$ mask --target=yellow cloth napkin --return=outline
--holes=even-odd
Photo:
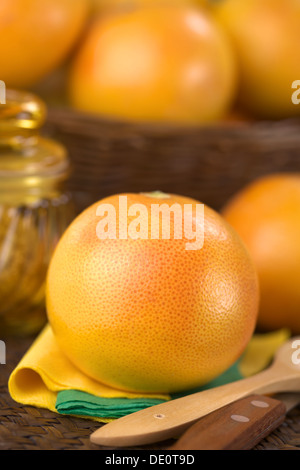
[[[59,349],[51,328],[48,324],[24,356],[9,378],[9,391],[12,398],[17,402],[28,405],[45,408],[57,413],[56,402],[59,391],[75,390],[88,393],[97,397],[110,398],[143,398],[169,400],[172,396],[163,394],[141,394],[123,391],[111,388],[86,376],[75,367]],[[277,349],[291,334],[286,329],[262,335],[254,335],[238,364],[242,376],[246,377],[260,371],[268,365]],[[100,417],[93,417],[96,421],[107,422],[112,419]]]
[[[58,392],[66,390],[77,390],[89,393],[93,395],[109,398],[141,398],[147,396],[154,398],[169,399],[169,395],[159,394],[143,394],[127,392],[115,389],[94,380],[85,375],[75,367],[61,351],[58,346],[51,328],[48,324],[38,337],[12,373],[9,379],[8,387],[11,397],[17,402],[28,405],[45,408],[55,412],[57,411],[55,406]],[[110,419],[94,418],[99,421],[106,422]]]

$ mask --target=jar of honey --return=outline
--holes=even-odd
[[[42,327],[46,320],[45,307],[45,282],[48,265],[56,244],[73,216],[72,200],[63,187],[70,173],[70,164],[65,148],[57,142],[39,135],[39,130],[45,121],[46,111],[44,103],[32,94],[8,90],[6,96],[6,104],[0,106],[0,337],[11,335],[23,335],[35,333]]]

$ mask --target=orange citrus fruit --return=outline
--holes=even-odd
[[[223,215],[239,234],[247,246],[256,266],[260,283],[261,297],[258,324],[261,329],[273,330],[284,327],[290,328],[296,334],[300,334],[300,291],[299,287],[300,271],[300,176],[296,174],[276,174],[256,180],[235,196],[223,210]]]
[[[1,46],[0,63],[0,79],[4,81],[8,87],[22,88],[32,86],[62,63],[77,39],[86,21],[89,9],[87,0],[0,0],[0,42]]]
[[[239,99],[244,108],[251,112],[256,116],[264,118],[283,118],[300,114],[300,106],[293,105],[292,98],[293,91],[292,85],[300,76],[300,0],[224,0],[215,3],[215,16],[225,31],[229,34],[237,56],[240,73],[240,90]]]
[[[105,16],[95,23],[76,57],[71,71],[69,89],[71,104],[82,110],[135,121],[162,121],[186,123],[196,123],[215,120],[223,116],[230,106],[235,92],[236,79],[234,58],[226,37],[207,14],[199,9],[181,5],[140,8],[122,14]]]
[[[238,236],[219,214],[204,205],[204,219],[197,215],[196,201],[183,196],[152,194],[126,194],[129,209],[135,204],[142,205],[146,212],[141,211],[139,224],[147,226],[142,238],[98,238],[97,229],[100,218],[96,215],[99,205],[107,204],[115,210],[118,229],[126,226],[118,219],[125,214],[119,206],[119,195],[111,196],[89,207],[73,221],[58,244],[50,265],[47,282],[47,308],[49,320],[61,349],[77,367],[89,376],[101,382],[120,389],[143,392],[173,392],[191,388],[206,383],[226,370],[238,359],[248,342],[254,330],[258,307],[258,283],[255,269],[246,249]],[[153,204],[164,205],[167,209],[175,205],[183,212],[185,205],[192,205],[193,225],[204,232],[204,246],[200,249],[195,250],[186,249],[186,243],[191,241],[192,236],[175,237],[175,222],[170,224],[170,238],[164,238],[162,232],[155,238],[151,238],[154,222],[147,222]],[[130,223],[135,223],[136,219],[128,210]],[[165,214],[161,217],[165,222],[171,219]],[[186,218],[181,220],[184,226]]]

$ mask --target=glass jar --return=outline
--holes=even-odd
[[[39,129],[45,121],[46,111],[45,104],[32,94],[7,90],[6,105],[0,105],[0,336],[32,334],[40,330],[46,321],[45,306],[45,280],[50,258],[59,239],[73,217],[72,200],[64,189],[64,184],[69,175],[70,169],[69,161],[65,148],[58,143],[40,136]]]

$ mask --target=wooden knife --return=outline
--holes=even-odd
[[[285,394],[279,394],[272,398],[267,396],[253,395],[244,398],[213,412],[202,418],[188,429],[169,450],[250,450],[279,426],[285,420],[286,414],[289,411],[300,403],[300,393],[287,393]]]

